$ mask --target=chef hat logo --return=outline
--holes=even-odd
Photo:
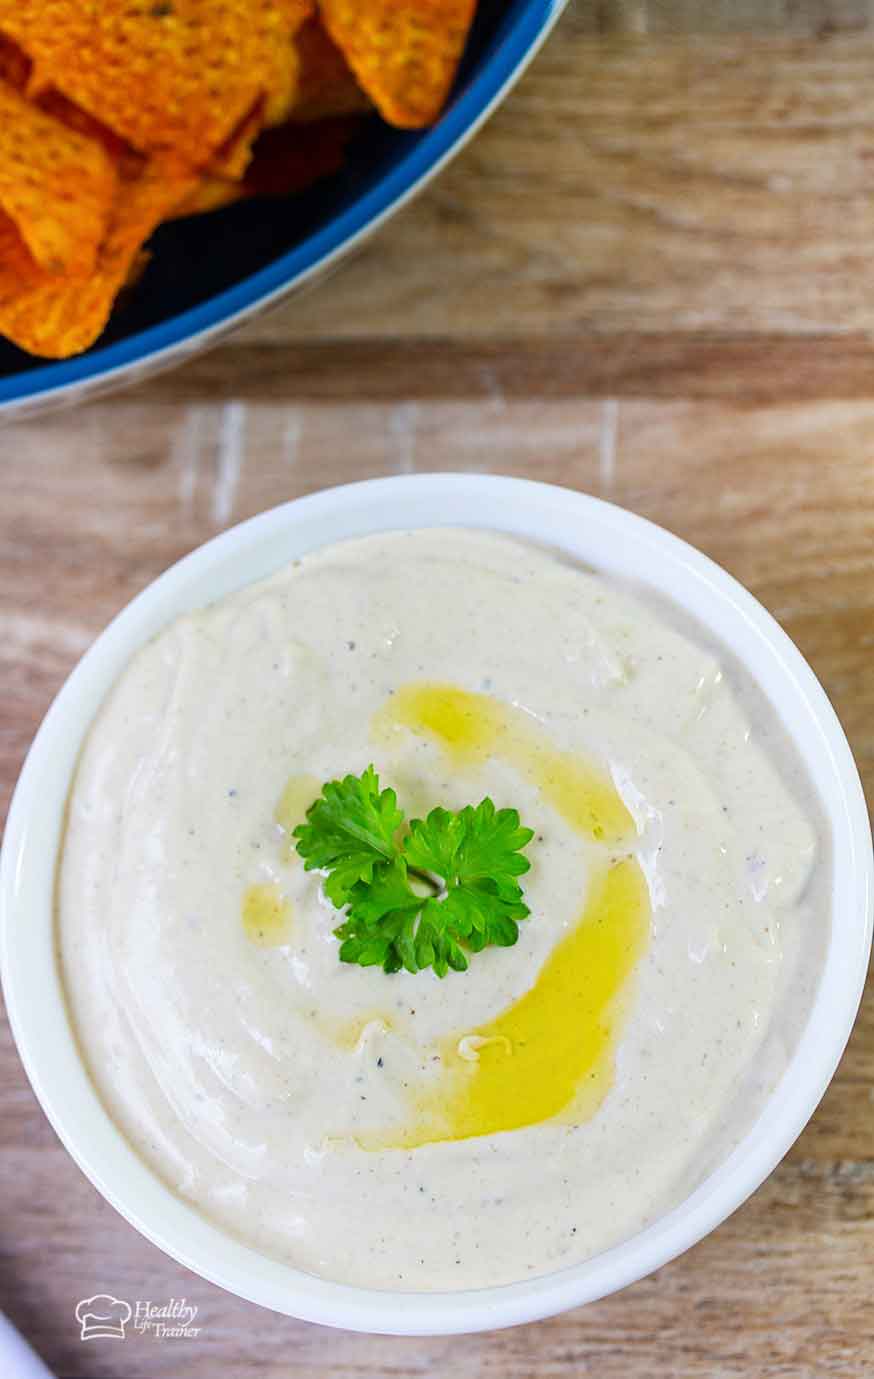
[[[98,1294],[91,1297],[80,1300],[75,1309],[75,1316],[81,1327],[81,1340],[101,1338],[125,1338],[125,1326],[132,1316],[131,1304],[108,1294]]]

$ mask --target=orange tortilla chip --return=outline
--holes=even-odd
[[[313,0],[0,0],[0,31],[12,38],[33,61],[31,94],[53,86],[144,153],[173,152],[181,161],[202,167],[229,138],[260,96],[272,90],[278,78],[276,54],[310,11]]]
[[[11,219],[0,212],[0,331],[24,349],[45,357],[64,358],[88,348],[103,330],[117,294],[125,282],[144,244],[155,228],[190,190],[196,177],[172,161],[157,158],[148,162],[136,178],[121,180],[105,238],[99,250],[94,270],[88,275],[61,275],[49,273],[34,261]]]
[[[23,91],[29,79],[30,73],[30,63],[23,53],[20,48],[0,33],[0,78],[19,91]]]
[[[474,14],[477,0],[319,0],[320,14],[331,37],[344,54],[359,83],[388,122],[401,128],[418,128],[432,123],[440,114],[452,84]]]
[[[117,185],[116,170],[102,146],[42,112],[0,79],[0,208],[13,220],[29,252],[39,265],[52,272],[89,272],[93,266],[99,244],[103,238]]]
[[[315,0],[285,0],[287,30],[281,42],[277,44],[271,55],[272,71],[266,90],[225,145],[210,162],[209,170],[220,178],[238,179],[242,177],[250,160],[254,142],[263,128],[278,125],[284,121],[297,95],[300,65],[297,48],[297,35],[314,8]]]
[[[297,37],[287,42],[277,53],[273,86],[265,104],[264,117],[264,126],[268,128],[273,127],[284,122],[296,98],[299,76],[299,60],[297,48]]]
[[[151,259],[151,254],[145,250],[139,250],[132,259],[119,293],[125,293],[135,288],[145,271]]]
[[[302,26],[295,39],[299,67],[295,97],[287,115],[293,121],[307,123],[327,118],[359,113],[370,108],[371,103],[358,83],[343,54],[329,36],[318,17],[313,17]]]
[[[233,180],[242,178],[251,158],[253,145],[263,126],[265,101],[261,96],[226,142],[215,154],[209,164],[209,171],[218,177]]]
[[[265,103],[264,118],[265,127],[272,127],[284,122],[296,96],[299,76],[299,61],[297,47],[297,35],[308,16],[303,16],[299,25],[295,24],[293,34],[274,52],[274,71],[270,89]]]
[[[130,144],[109,127],[75,104],[54,88],[49,88],[36,99],[37,107],[71,129],[84,135],[102,146],[118,169],[120,176],[132,178],[142,170],[147,160],[146,156],[133,149]]]
[[[244,187],[237,181],[227,180],[212,176],[206,176],[200,180],[193,189],[172,211],[171,218],[176,219],[210,212],[234,203],[246,195]]]
[[[347,145],[358,128],[359,120],[351,116],[326,119],[313,126],[288,121],[283,125],[263,132],[256,143],[252,159],[243,182],[227,180],[210,175],[204,176],[171,214],[173,219],[215,211],[250,196],[282,197],[304,190],[315,182],[338,171],[343,165]]]

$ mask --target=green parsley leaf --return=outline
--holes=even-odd
[[[413,960],[413,943],[416,918],[424,902],[410,887],[406,865],[401,857],[377,867],[372,882],[359,881],[351,890],[346,920],[334,933],[343,940],[340,952],[341,961],[352,961],[364,966],[381,962],[386,971],[396,971],[403,965],[415,973],[418,969]]]
[[[409,866],[441,876],[447,894],[439,907],[443,929],[476,953],[487,945],[512,946],[518,939],[518,921],[530,914],[516,877],[529,870],[530,862],[519,851],[533,838],[533,830],[521,826],[517,810],[509,809],[497,810],[488,797],[476,807],[470,806],[455,814],[440,808],[432,810],[425,821],[413,820],[402,850]]]
[[[404,818],[392,789],[380,791],[378,775],[369,765],[359,778],[351,775],[324,785],[320,796],[307,811],[307,822],[294,829],[297,851],[305,861],[305,868],[323,870],[328,873],[324,891],[338,909],[346,903],[354,885],[360,881],[371,882],[376,864],[396,855],[395,835]]]
[[[423,820],[413,819],[401,844],[396,840],[403,818],[392,789],[381,790],[372,765],[360,776],[327,783],[294,835],[307,868],[325,872],[325,893],[338,909],[346,907],[345,919],[334,932],[341,941],[340,960],[364,966],[381,965],[387,973],[405,969],[412,973],[431,967],[442,978],[449,970],[464,971],[468,966],[467,952],[478,952],[488,945],[510,946],[518,940],[518,922],[530,914],[517,878],[531,867],[521,851],[533,837],[533,831],[522,826],[516,809],[497,810],[490,798],[456,812],[437,807]],[[423,884],[432,894],[421,894]]]
[[[431,811],[425,821],[413,820],[410,825],[410,832],[404,842],[404,853],[410,865],[448,877],[472,881],[479,877],[505,877],[509,880],[528,871],[531,863],[519,852],[533,837],[533,830],[521,827],[518,812],[513,809],[496,810],[492,800],[486,797],[477,807],[469,806],[456,814],[438,807]]]

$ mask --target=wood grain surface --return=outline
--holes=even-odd
[[[874,804],[874,4],[865,0],[605,0],[573,7],[528,76],[483,133],[434,186],[336,276],[182,369],[106,401],[0,431],[0,807],[4,809],[27,745],[62,679],[107,620],[170,562],[231,523],[299,493],[372,475],[454,469],[520,474],[565,484],[624,504],[696,543],[741,579],[783,623],[817,671],[842,718]],[[807,1130],[770,1180],[733,1218],[690,1253],[616,1297],[543,1323],[479,1337],[416,1340],[364,1337],[298,1324],[234,1299],[165,1258],[107,1206],[60,1147],[30,1092],[5,1023],[0,1020],[0,1303],[64,1379],[448,1379],[815,1379],[874,1375],[874,1000],[869,993],[839,1074]],[[80,1342],[73,1312],[78,1298],[106,1290],[136,1301],[185,1297],[199,1308],[197,1340]]]

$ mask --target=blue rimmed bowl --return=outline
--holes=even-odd
[[[0,339],[0,413],[32,411],[52,403],[74,401],[179,361],[333,265],[421,189],[475,132],[511,88],[550,31],[568,0],[481,0],[453,94],[439,122],[428,130],[411,133],[391,129],[375,116],[365,122],[340,173],[301,194],[278,200],[251,200],[205,216],[168,223],[152,238],[150,264],[129,298],[118,306],[98,343],[82,355],[59,362],[40,361]]]

